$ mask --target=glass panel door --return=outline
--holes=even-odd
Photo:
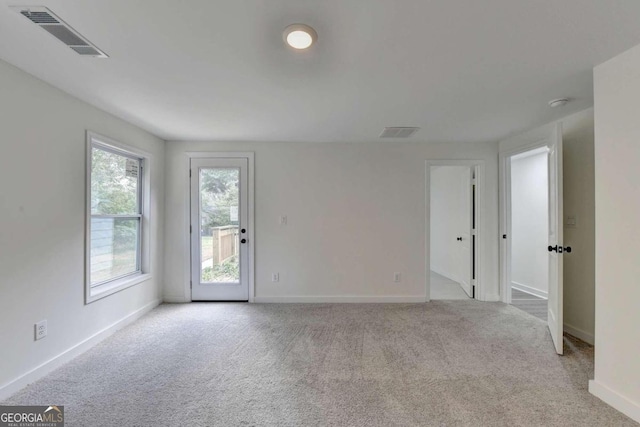
[[[200,200],[199,206],[200,212],[200,237],[201,283],[240,283],[240,239],[239,218],[240,168],[201,168],[199,172],[200,190],[199,194]]]
[[[248,253],[247,178],[248,160],[244,158],[217,158],[213,159],[191,159],[191,239],[192,251],[191,274],[192,300],[248,300]]]

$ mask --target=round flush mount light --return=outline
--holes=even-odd
[[[556,99],[551,101],[548,103],[550,107],[554,108],[557,107],[562,107],[566,105],[569,101],[569,99],[567,98],[559,98],[561,99]]]
[[[297,50],[303,50],[309,48],[317,39],[317,32],[311,27],[304,24],[292,24],[285,28],[283,35],[284,42],[289,46]]]

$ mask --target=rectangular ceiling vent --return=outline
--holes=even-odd
[[[380,138],[408,138],[412,136],[421,129],[418,127],[385,127],[383,131],[380,135]]]
[[[80,55],[102,58],[107,58],[108,56],[62,20],[47,8],[38,6],[13,6],[11,8],[36,24]]]

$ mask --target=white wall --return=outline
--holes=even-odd
[[[548,158],[547,153],[538,153],[524,157],[514,158],[511,163],[512,240],[512,266],[511,274],[513,287],[547,298],[548,292]]]
[[[459,217],[460,201],[464,196],[461,194],[460,177],[461,172],[469,169],[468,167],[452,166],[436,166],[431,168],[431,192],[430,196],[431,202],[431,233],[430,237],[431,253],[430,265],[431,270],[454,281],[460,281],[458,260],[459,242],[455,240],[461,233]]]
[[[397,143],[344,144],[168,142],[166,157],[166,208],[165,299],[169,301],[186,301],[190,299],[188,287],[187,190],[187,151],[255,151],[256,177],[256,296],[258,301],[338,301],[355,296],[365,301],[424,299],[426,278],[425,159],[483,159],[486,165],[487,195],[486,200],[484,281],[487,285],[486,298],[498,300],[497,177],[497,144],[442,144],[407,142]],[[280,272],[280,280],[277,284],[270,281],[271,272]],[[288,225],[280,226],[278,220],[280,215],[288,215]],[[402,283],[393,283],[393,272],[402,273]]]
[[[2,353],[0,360],[0,395],[20,383],[14,381],[33,369],[68,350],[129,315],[158,301],[161,292],[162,260],[164,142],[133,126],[72,97],[0,60],[0,346]],[[85,132],[87,128],[127,144],[136,146],[153,154],[151,192],[152,241],[151,256],[153,279],[88,305],[84,302],[85,217]],[[34,323],[43,319],[48,320],[48,336],[42,340],[34,342]]]
[[[590,384],[590,391],[608,403],[640,422],[640,341],[639,337],[640,313],[640,226],[640,179],[638,173],[640,162],[640,45],[595,68],[594,76],[595,90],[595,141],[596,271],[595,378]]]

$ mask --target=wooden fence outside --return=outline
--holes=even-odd
[[[213,243],[213,265],[218,265],[232,257],[238,255],[239,251],[238,232],[238,227],[233,225],[228,226],[216,227],[212,230]]]

